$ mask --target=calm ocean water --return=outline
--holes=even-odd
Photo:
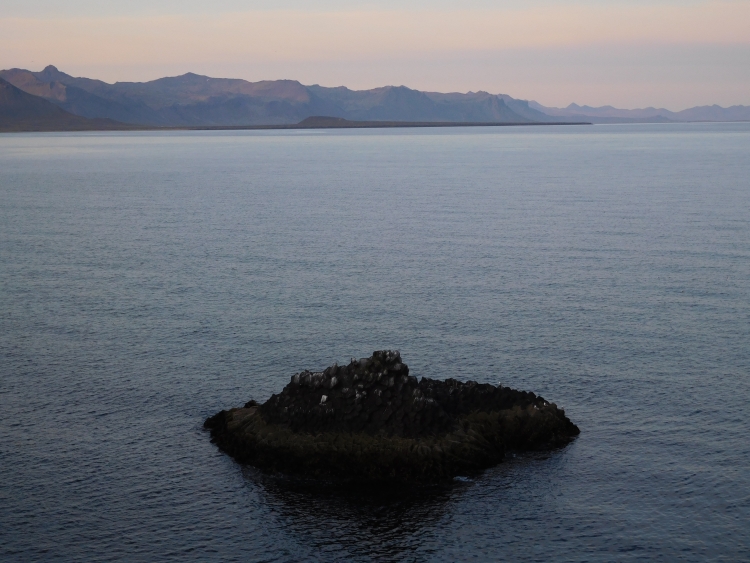
[[[222,132],[0,135],[0,559],[4,562],[61,561],[749,561],[750,545],[750,124],[667,125],[307,132]],[[207,415],[254,398],[263,401],[303,368],[318,369],[384,348],[398,348],[414,375],[471,379],[531,390],[562,406],[583,432],[569,448],[545,454],[520,455],[493,469],[442,486],[396,491],[366,491],[266,477],[237,464],[214,447],[200,426]]]

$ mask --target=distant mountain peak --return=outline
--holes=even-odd
[[[191,72],[188,72],[183,74],[171,77],[165,77],[160,80],[166,79],[175,80],[180,80],[203,81],[209,81],[213,78],[206,76]]]
[[[71,78],[70,76],[60,71],[53,65],[47,65],[41,72],[37,73],[33,73],[37,78],[43,81],[48,82],[58,81],[62,80],[66,78]]]

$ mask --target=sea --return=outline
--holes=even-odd
[[[165,562],[750,561],[750,122],[424,129],[0,134],[0,561],[5,562]],[[381,349],[398,349],[413,376],[471,380],[533,391],[561,407],[582,431],[566,448],[545,452],[511,452],[499,466],[432,486],[366,488],[263,474],[220,453],[202,427],[205,417],[253,399],[263,402],[300,371],[347,363]]]

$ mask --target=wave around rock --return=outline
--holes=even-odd
[[[375,351],[372,356],[341,366],[334,365],[321,372],[304,371],[293,376],[285,388],[262,405],[250,400],[244,407],[222,411],[205,421],[214,442],[235,459],[267,471],[337,479],[375,481],[433,481],[492,466],[503,460],[506,449],[524,450],[560,447],[570,442],[580,432],[560,408],[533,393],[469,381],[420,379],[411,376],[398,351]]]

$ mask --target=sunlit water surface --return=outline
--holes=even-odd
[[[59,561],[734,561],[750,559],[750,124],[697,124],[376,131],[75,134],[0,135],[0,558],[4,562]],[[440,487],[367,491],[267,477],[237,464],[214,447],[200,425],[213,412],[278,392],[295,372],[360,357],[382,348],[398,348],[415,376],[472,379],[534,391],[564,407],[583,433],[563,451],[514,457],[495,468]]]

